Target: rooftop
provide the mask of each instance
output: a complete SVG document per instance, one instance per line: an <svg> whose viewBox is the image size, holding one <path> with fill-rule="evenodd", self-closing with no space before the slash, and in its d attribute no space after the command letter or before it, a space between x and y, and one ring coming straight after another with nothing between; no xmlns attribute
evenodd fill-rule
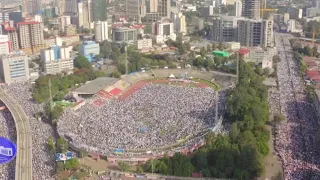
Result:
<svg viewBox="0 0 320 180"><path fill-rule="evenodd" d="M18 22L17 25L25 25L36 24L40 24L40 22L33 21L30 21L26 22Z"/></svg>
<svg viewBox="0 0 320 180"><path fill-rule="evenodd" d="M83 85L75 90L74 91L75 93L82 94L95 94L101 90L115 83L115 82L119 80L116 78L105 77L101 77L89 82L88 82L84 85Z"/></svg>

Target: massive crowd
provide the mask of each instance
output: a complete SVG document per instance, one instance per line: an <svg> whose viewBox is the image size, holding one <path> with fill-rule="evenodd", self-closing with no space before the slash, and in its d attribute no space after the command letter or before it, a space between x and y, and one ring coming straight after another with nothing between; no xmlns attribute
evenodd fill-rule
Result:
<svg viewBox="0 0 320 180"><path fill-rule="evenodd" d="M96 147L100 151L106 154L113 153L114 148L127 149L148 149L160 147L175 143L189 136L195 135L200 132L204 131L213 126L214 121L215 91L210 88L205 88L183 87L170 85L152 84L151 83L144 86L140 89L124 100L111 100L105 101L105 105L97 106L92 103L88 102L77 111L68 111L63 114L58 121L58 133L61 135L66 134L72 137L72 142L75 146L82 147Z"/></svg>
<svg viewBox="0 0 320 180"><path fill-rule="evenodd" d="M30 90L31 88L29 84L21 83L16 83L14 84L0 86L5 89L5 91L19 103L22 107L29 118L29 120L32 136L32 152L33 156L32 159L33 171L33 175L34 179L45 179L47 180L54 179L53 175L55 171L54 164L55 158L53 154L49 152L47 145L47 140L49 136L53 136L53 130L51 126L47 124L40 120L36 120L33 114L43 111L43 105L35 103L32 99L32 95ZM7 120L13 123L14 123L12 118ZM4 127L1 125L0 123L0 127Z"/></svg>
<svg viewBox="0 0 320 180"><path fill-rule="evenodd" d="M269 102L275 101L271 108L272 111L281 110L281 113L286 117L286 121L277 126L275 140L276 150L283 163L284 178L289 180L308 179L320 179L319 171L320 169L320 158L317 152L316 143L317 120L315 117L314 110L307 99L305 85L303 80L300 76L297 62L294 59L292 50L289 41L290 36L277 33L276 38L277 49L281 59L277 66L277 74L278 78L279 92L272 93L272 96Z"/></svg>

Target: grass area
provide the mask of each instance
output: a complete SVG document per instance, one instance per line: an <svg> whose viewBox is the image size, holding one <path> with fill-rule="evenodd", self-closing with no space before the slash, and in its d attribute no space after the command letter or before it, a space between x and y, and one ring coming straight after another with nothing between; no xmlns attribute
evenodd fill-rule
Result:
<svg viewBox="0 0 320 180"><path fill-rule="evenodd" d="M201 79L197 78L194 78L193 80L198 82L201 83L205 84L210 87L216 90L220 89L219 88L218 85L215 84L206 80Z"/></svg>

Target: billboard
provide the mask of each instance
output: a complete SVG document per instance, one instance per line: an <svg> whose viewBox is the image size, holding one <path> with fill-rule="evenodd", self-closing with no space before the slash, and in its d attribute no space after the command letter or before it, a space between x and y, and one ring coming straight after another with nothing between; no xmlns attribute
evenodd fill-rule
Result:
<svg viewBox="0 0 320 180"><path fill-rule="evenodd" d="M56 153L56 161L65 161L73 158L73 153L69 151L65 153Z"/></svg>
<svg viewBox="0 0 320 180"><path fill-rule="evenodd" d="M14 158L16 155L16 145L8 139L4 138L5 137L0 137L0 164L3 164L9 162L14 159Z"/></svg>
<svg viewBox="0 0 320 180"><path fill-rule="evenodd" d="M114 152L116 154L123 154L125 152L124 149L115 149Z"/></svg>

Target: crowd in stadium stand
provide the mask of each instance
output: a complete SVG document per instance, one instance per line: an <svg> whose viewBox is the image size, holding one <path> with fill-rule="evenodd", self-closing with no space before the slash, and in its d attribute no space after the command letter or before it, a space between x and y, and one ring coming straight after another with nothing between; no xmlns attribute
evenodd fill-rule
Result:
<svg viewBox="0 0 320 180"><path fill-rule="evenodd" d="M34 114L43 111L43 105L37 104L32 100L32 96L30 90L30 85L22 83L14 83L16 84L4 85L2 86L10 96L14 98L22 107L29 118L30 128L32 135L32 150L33 158L32 156L33 176L34 179L47 179L45 180L55 179L51 176L55 173L54 164L54 154L49 152L47 144L47 140L49 136L53 136L54 134L51 126L41 121L39 121L34 118ZM9 121L14 123L13 118Z"/></svg>
<svg viewBox="0 0 320 180"><path fill-rule="evenodd" d="M284 179L292 180L301 179L320 179L319 168L320 167L319 150L316 146L316 143L317 119L313 111L312 104L308 103L305 85L303 79L300 77L298 65L294 59L291 47L287 38L276 38L278 46L278 49L281 60L277 66L277 71L279 87L278 97L272 98L280 103L281 111L287 121L277 126L275 140L276 150L283 163L284 171ZM274 107L270 110L274 110L279 107Z"/></svg>
<svg viewBox="0 0 320 180"><path fill-rule="evenodd" d="M0 113L0 136L5 138L9 139L14 142L16 141L15 129L15 125L11 115L9 111L3 111L1 112ZM14 173L15 165L15 161L11 161L10 163L0 165L0 179L3 180L10 180L14 179Z"/></svg>
<svg viewBox="0 0 320 180"><path fill-rule="evenodd" d="M149 83L142 87L124 100L107 100L103 105L99 106L89 102L76 111L67 111L62 115L58 121L58 132L61 136L65 134L72 136L72 143L78 147L96 147L101 152L105 154L113 153L114 148L129 149L148 149L161 147L176 143L190 135L192 136L204 131L213 126L214 121L215 91L210 88L203 88L185 87L170 85L165 85Z"/></svg>

